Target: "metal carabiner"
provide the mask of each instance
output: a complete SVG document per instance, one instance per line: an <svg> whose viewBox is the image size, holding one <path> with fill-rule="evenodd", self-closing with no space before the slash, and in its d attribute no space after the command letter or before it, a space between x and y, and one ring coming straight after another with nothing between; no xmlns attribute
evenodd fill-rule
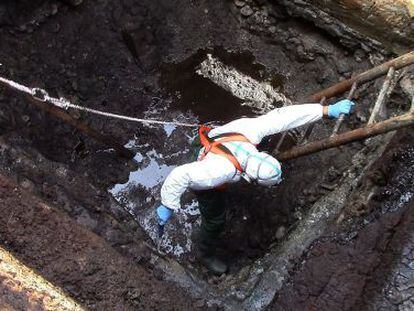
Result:
<svg viewBox="0 0 414 311"><path fill-rule="evenodd" d="M49 94L43 89L39 88L32 88L32 90L31 90L33 98L42 102L46 102L47 98L49 98Z"/></svg>

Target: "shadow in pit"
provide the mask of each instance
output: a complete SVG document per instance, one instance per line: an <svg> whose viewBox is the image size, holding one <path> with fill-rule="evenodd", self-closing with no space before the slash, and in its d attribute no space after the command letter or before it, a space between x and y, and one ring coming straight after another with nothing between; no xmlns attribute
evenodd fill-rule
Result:
<svg viewBox="0 0 414 311"><path fill-rule="evenodd" d="M265 66L257 62L251 52L234 52L228 51L221 47L214 47L207 49L200 49L192 56L179 63L168 63L162 64L160 84L164 91L173 98L173 102L170 108L173 110L185 111L190 110L197 115L202 123L219 120L222 122L228 122L234 119L244 116L252 116L252 108L242 105L243 101L209 80L196 73L199 66L206 59L208 53L219 59L225 64L236 69L242 73L251 77L259 81L269 81L273 88L283 91L283 76L277 73L268 71Z"/></svg>

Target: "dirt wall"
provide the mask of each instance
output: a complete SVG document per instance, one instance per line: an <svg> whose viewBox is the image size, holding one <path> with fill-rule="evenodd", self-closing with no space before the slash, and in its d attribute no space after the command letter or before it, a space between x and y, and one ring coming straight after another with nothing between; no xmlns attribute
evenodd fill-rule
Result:
<svg viewBox="0 0 414 311"><path fill-rule="evenodd" d="M412 285L414 279L413 258L414 245L413 241L414 215L413 186L411 182L414 171L412 140L414 135L411 128L397 133L386 152L374 165L372 170L384 172L385 184L377 190L371 203L364 216L353 217L352 222L345 222L340 225L334 223L326 234L313 244L308 253L302 260L303 264L273 302L269 310L412 310L414 306L414 291ZM352 214L353 207L350 203L347 210Z"/></svg>
<svg viewBox="0 0 414 311"><path fill-rule="evenodd" d="M338 30L346 25L348 27L383 43L387 49L397 52L401 52L411 49L414 45L414 2L411 0L388 0L378 1L356 0L329 0L303 1L284 1L291 11L292 10L311 19L316 23L323 27ZM328 14L328 16L319 15L314 13L318 10ZM336 23L335 19L344 24L342 26ZM315 14L308 14L310 10Z"/></svg>
<svg viewBox="0 0 414 311"><path fill-rule="evenodd" d="M54 285L60 287L69 296L89 310L191 310L192 300L184 293L170 284L156 279L154 275L135 262L124 257L107 244L102 238L91 232L51 205L45 202L12 181L0 171L0 214L9 216L0 218L0 245L9 251L24 264L36 271ZM31 308L31 300L22 298L15 293L9 295L7 302L20 310L36 310ZM0 276L0 282L9 282ZM23 290L29 298L31 293Z"/></svg>

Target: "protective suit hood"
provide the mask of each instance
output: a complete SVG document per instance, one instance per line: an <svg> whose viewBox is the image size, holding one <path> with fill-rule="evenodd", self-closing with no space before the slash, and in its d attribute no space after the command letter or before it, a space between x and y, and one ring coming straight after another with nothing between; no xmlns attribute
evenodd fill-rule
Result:
<svg viewBox="0 0 414 311"><path fill-rule="evenodd" d="M247 175L247 179L255 180L258 184L266 186L270 186L275 185L280 183L282 179L281 176L281 167L280 162L273 157L268 154L264 152L257 152L248 156L245 166L245 175Z"/></svg>

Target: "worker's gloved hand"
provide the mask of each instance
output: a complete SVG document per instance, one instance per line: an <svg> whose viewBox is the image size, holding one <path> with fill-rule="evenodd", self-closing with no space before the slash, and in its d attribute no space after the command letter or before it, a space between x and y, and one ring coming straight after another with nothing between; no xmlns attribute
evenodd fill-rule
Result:
<svg viewBox="0 0 414 311"><path fill-rule="evenodd" d="M346 99L339 101L336 103L328 106L328 116L332 118L339 118L340 115L343 114L347 115L350 114L355 103L350 100Z"/></svg>
<svg viewBox="0 0 414 311"><path fill-rule="evenodd" d="M173 213L174 212L170 209L161 204L156 210L158 227L158 234L160 238L163 234L164 232L164 227Z"/></svg>
<svg viewBox="0 0 414 311"><path fill-rule="evenodd" d="M161 204L157 209L156 211L157 215L157 220L159 225L165 225L171 216L172 216L173 212L172 210L168 208Z"/></svg>

